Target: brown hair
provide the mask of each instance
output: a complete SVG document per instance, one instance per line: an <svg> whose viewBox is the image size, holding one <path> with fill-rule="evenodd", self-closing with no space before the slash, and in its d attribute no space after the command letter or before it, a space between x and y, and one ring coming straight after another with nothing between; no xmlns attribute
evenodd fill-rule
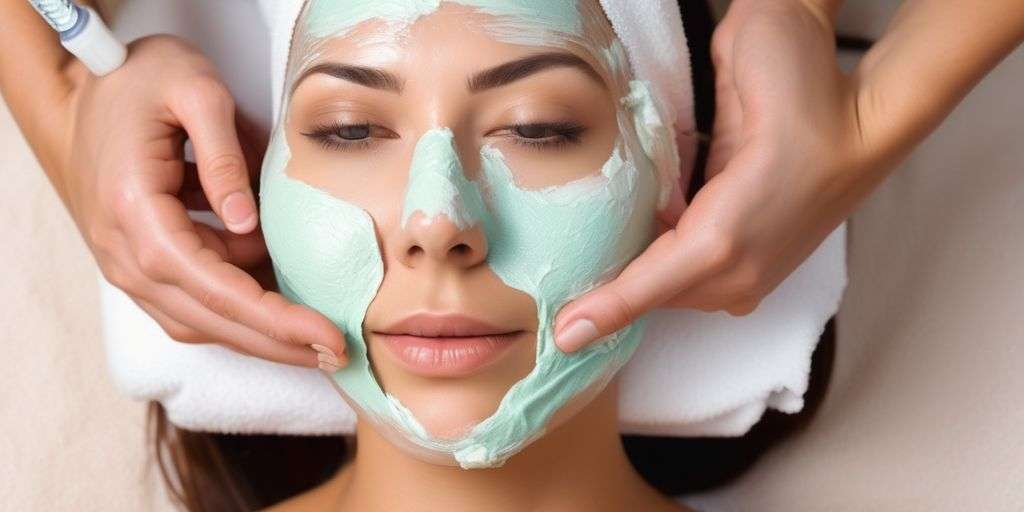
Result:
<svg viewBox="0 0 1024 512"><path fill-rule="evenodd" d="M354 439L343 436L238 435L190 431L176 427L169 420L165 410L159 402L151 401L148 406L147 423L147 440L151 460L158 469L170 496L190 512L245 512L262 509L319 485L335 474L348 459L353 450Z"/></svg>

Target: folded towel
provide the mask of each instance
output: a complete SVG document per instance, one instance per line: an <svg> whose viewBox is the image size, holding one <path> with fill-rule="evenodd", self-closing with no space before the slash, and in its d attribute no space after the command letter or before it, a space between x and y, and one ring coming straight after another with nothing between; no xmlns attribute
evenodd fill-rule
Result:
<svg viewBox="0 0 1024 512"><path fill-rule="evenodd" d="M791 413L800 411L808 382L811 354L828 319L837 311L845 282L845 222L751 314L743 317L692 310L657 310L651 314L644 341L621 373L620 428L623 433L693 436L731 436L744 434L768 408ZM192 345L175 342L127 296L100 277L104 337L111 374L120 390L135 399L162 401L173 424L192 430L233 433L312 434L351 433L355 427L355 415L319 370L294 367L245 356L216 345ZM603 6L625 48L638 78L650 81L666 103L674 107L684 171L691 167L695 138L689 56L677 3L666 0L601 0ZM261 0L260 6L270 28L273 117L277 117L292 29L302 5L302 0ZM254 77L225 76L230 84L242 88ZM265 37L249 28L236 37ZM219 226L215 218L198 216L203 221Z"/></svg>

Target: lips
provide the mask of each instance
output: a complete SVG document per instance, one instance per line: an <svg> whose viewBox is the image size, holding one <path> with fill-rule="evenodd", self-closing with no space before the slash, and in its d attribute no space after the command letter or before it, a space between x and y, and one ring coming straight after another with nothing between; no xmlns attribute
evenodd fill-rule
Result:
<svg viewBox="0 0 1024 512"><path fill-rule="evenodd" d="M374 331L401 365L414 374L430 377L453 377L464 376L477 372L494 362L511 347L516 339L523 335L525 331L504 329L479 319L460 314L438 314L420 313L403 319L379 331Z"/></svg>

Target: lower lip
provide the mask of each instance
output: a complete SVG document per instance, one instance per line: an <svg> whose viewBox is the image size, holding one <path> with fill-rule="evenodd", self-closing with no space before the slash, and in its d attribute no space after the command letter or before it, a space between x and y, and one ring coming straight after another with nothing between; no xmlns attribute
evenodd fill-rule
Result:
<svg viewBox="0 0 1024 512"><path fill-rule="evenodd" d="M474 337L427 337L376 333L384 343L407 370L418 375L433 377L456 377L469 375L491 364L510 348L521 332Z"/></svg>

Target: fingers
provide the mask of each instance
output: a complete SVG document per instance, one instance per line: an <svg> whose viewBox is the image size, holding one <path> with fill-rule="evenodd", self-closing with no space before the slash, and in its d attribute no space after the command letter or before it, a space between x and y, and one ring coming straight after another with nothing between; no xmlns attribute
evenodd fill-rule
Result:
<svg viewBox="0 0 1024 512"><path fill-rule="evenodd" d="M617 278L578 298L563 308L555 319L556 345L565 352L573 352L605 336L621 329L651 309L660 305L687 289L698 284L715 270L728 255L728 248L715 246L713 242L705 242L695 237L681 237L678 230L663 233L639 256L630 263Z"/></svg>
<svg viewBox="0 0 1024 512"><path fill-rule="evenodd" d="M177 288L147 281L138 269L128 271L134 281L132 300L158 323L172 340L187 343L217 343L242 354L291 365L310 367L319 366L318 351L311 348L282 344L241 326L231 326L224 322L219 322L217 318Z"/></svg>
<svg viewBox="0 0 1024 512"><path fill-rule="evenodd" d="M318 367L318 351L308 347L284 344L237 324L225 322L179 289L154 283L148 292L142 293L148 298L135 300L139 305L156 320L173 340L188 343L216 343L231 348L239 353L285 364L308 367Z"/></svg>
<svg viewBox="0 0 1024 512"><path fill-rule="evenodd" d="M282 343L238 324L234 324L216 316L179 288L154 282L146 277L136 265L126 245L122 245L118 254L106 253L108 266L102 268L105 279L126 292L133 301L160 325L171 339L185 343L217 343L239 353L285 364L328 369L321 363L323 347L307 347ZM332 353L334 370L347 364L347 358L343 355L334 357ZM116 265L113 269L108 264Z"/></svg>
<svg viewBox="0 0 1024 512"><path fill-rule="evenodd" d="M234 102L227 88L216 79L203 77L192 81L187 87L175 88L168 102L171 111L188 134L195 152L199 178L211 206L229 230L241 234L251 232L258 223L257 209L250 183L249 171L236 127Z"/></svg>
<svg viewBox="0 0 1024 512"><path fill-rule="evenodd" d="M182 293L211 314L202 326L193 322L183 322L205 332L216 330L224 336L239 335L240 331L228 327L239 324L280 344L304 345L317 344L339 355L344 354L344 336L330 320L309 308L289 302L281 294L265 291L254 278L239 268L225 261L225 257L244 259L252 254L243 254L242 242L217 248L216 240L210 238L212 233L196 227L188 216L181 202L168 193L140 193L130 208L120 207L119 215L139 268L148 280L183 289ZM162 309L166 311L170 304L164 304ZM236 345L244 341L238 338Z"/></svg>
<svg viewBox="0 0 1024 512"><path fill-rule="evenodd" d="M223 260L241 268L247 268L252 267L264 261L269 256L261 230L249 234L241 235L213 228L205 224L196 222L194 226L204 245L215 251Z"/></svg>
<svg viewBox="0 0 1024 512"><path fill-rule="evenodd" d="M183 203L188 210L195 211L214 211L199 181L197 165L191 162L185 161L183 164L184 174L182 184L180 189L176 195Z"/></svg>
<svg viewBox="0 0 1024 512"><path fill-rule="evenodd" d="M151 317L156 321L169 337L177 341L185 343L208 343L214 341L207 336L204 336L198 331L175 320L154 306L150 302L135 296L129 296L133 301Z"/></svg>

